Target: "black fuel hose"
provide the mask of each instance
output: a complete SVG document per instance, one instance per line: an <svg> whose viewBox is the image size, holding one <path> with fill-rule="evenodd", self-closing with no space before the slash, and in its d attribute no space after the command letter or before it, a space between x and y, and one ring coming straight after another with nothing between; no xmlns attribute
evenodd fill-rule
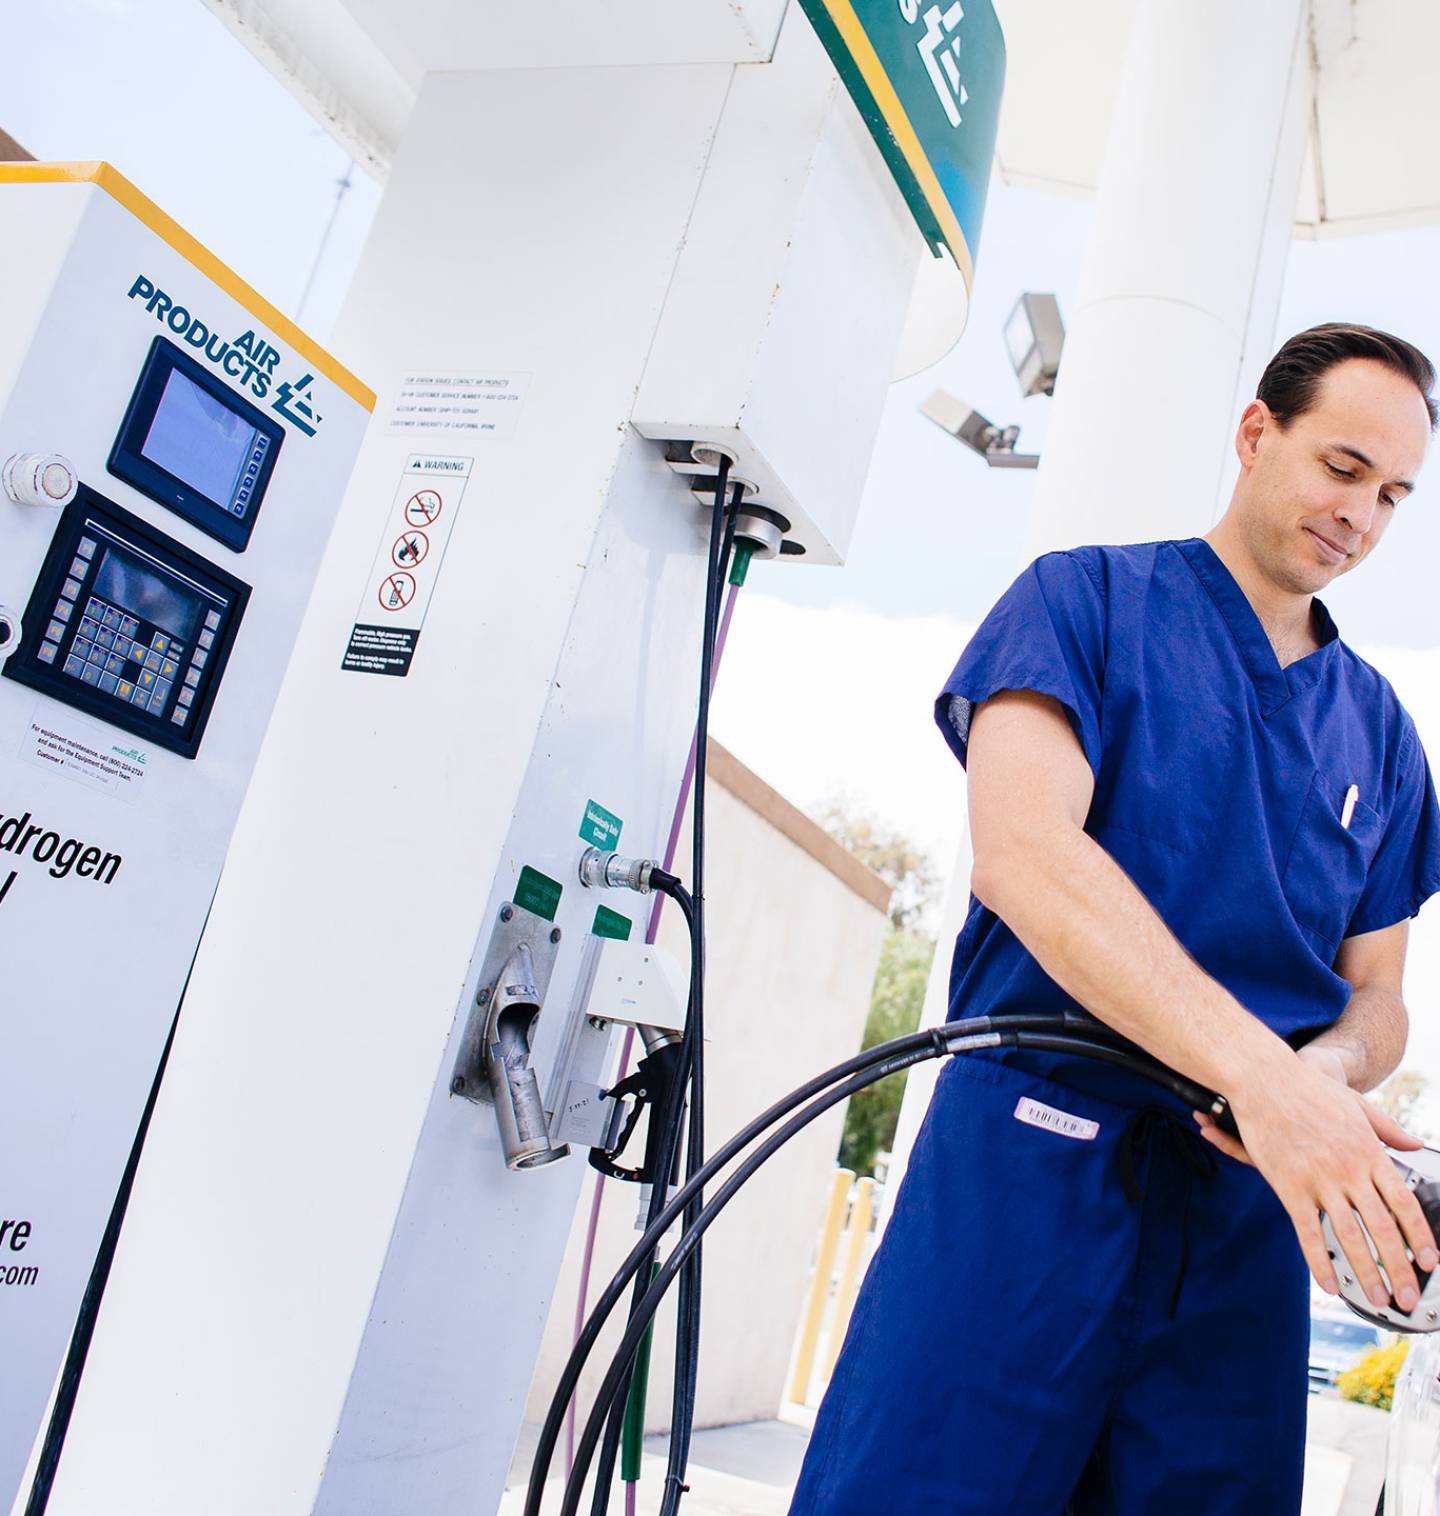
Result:
<svg viewBox="0 0 1440 1516"><path fill-rule="evenodd" d="M566 1363L543 1425L527 1489L524 1516L540 1516L544 1486L567 1406L603 1326L631 1280L652 1259L665 1232L713 1177L774 1124L791 1117L737 1167L689 1224L642 1294L633 1300L625 1334L615 1352L580 1441L562 1505L562 1516L575 1516L599 1432L620 1385L624 1383L640 1339L668 1289L707 1228L749 1178L786 1142L831 1106L890 1074L926 1060L984 1048L1013 1047L1076 1054L1131 1070L1168 1089L1194 1109L1209 1110L1215 1096L1155 1060L1101 1024L1078 1013L1039 1013L964 1019L913 1033L859 1053L801 1085L751 1121L691 1176L657 1215L600 1296Z"/></svg>

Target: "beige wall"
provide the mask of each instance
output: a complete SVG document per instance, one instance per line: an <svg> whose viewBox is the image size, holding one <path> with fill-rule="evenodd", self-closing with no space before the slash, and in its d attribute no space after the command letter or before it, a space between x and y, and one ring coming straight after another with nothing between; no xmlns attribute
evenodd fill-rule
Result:
<svg viewBox="0 0 1440 1516"><path fill-rule="evenodd" d="M712 1151L744 1123L798 1083L859 1050L886 919L888 887L713 741L707 790L707 1150ZM839 1105L808 1127L758 1173L706 1235L697 1426L772 1417L780 1404L815 1240L842 1127L844 1107ZM572 1339L580 1260L594 1189L587 1181L572 1232L527 1409L527 1421L541 1421ZM591 1282L591 1302L637 1239L638 1186L606 1182ZM652 1431L668 1426L674 1315L673 1290L655 1339L647 1424ZM679 913L666 906L659 941L682 963L688 963L688 942ZM686 827L674 870L688 881L690 840ZM582 1417L588 1410L600 1376L592 1370L582 1383ZM638 1160L639 1132L626 1163Z"/></svg>

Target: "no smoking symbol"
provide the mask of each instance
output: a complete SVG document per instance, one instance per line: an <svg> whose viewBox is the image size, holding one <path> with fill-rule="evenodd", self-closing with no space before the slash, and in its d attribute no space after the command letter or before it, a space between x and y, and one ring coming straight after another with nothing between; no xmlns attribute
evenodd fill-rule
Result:
<svg viewBox="0 0 1440 1516"><path fill-rule="evenodd" d="M422 528L428 526L438 518L443 507L442 499L435 490L425 489L414 494L407 503L404 514L408 525Z"/></svg>
<svg viewBox="0 0 1440 1516"><path fill-rule="evenodd" d="M412 568L423 562L429 552L429 540L424 532L412 531L403 534L392 546L392 561L400 568Z"/></svg>
<svg viewBox="0 0 1440 1516"><path fill-rule="evenodd" d="M413 599L416 591L416 581L412 575L402 572L390 574L383 582L377 595L382 609L393 612L404 609Z"/></svg>

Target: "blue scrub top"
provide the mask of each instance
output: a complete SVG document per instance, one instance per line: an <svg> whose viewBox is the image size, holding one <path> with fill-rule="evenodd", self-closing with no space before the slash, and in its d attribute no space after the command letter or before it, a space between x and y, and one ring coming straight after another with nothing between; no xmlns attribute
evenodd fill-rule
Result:
<svg viewBox="0 0 1440 1516"><path fill-rule="evenodd" d="M1416 729L1387 680L1343 643L1323 604L1315 602L1322 647L1283 669L1243 591L1207 542L1193 540L1085 548L1045 555L1023 572L976 631L936 704L937 721L963 765L972 708L1000 690L1027 689L1053 698L1064 708L1096 779L1085 829L1125 870L1199 965L1277 1033L1297 1043L1340 1017L1351 988L1332 968L1340 940L1410 918L1440 885L1440 808ZM951 961L950 1017L1078 1008L1000 920L973 897ZM1350 787L1359 790L1348 827L1341 821Z"/></svg>

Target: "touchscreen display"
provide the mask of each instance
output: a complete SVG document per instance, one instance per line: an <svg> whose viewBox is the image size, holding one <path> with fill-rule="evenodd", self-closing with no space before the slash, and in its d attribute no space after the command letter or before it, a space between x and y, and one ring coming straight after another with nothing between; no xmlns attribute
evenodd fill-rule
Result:
<svg viewBox="0 0 1440 1516"><path fill-rule="evenodd" d="M161 628L183 643L193 645L196 630L209 603L199 594L140 559L114 546L106 546L92 588L94 594L119 611Z"/></svg>
<svg viewBox="0 0 1440 1516"><path fill-rule="evenodd" d="M199 387L177 369L171 369L141 451L144 457L223 508L228 508L257 437L257 431L232 409Z"/></svg>

